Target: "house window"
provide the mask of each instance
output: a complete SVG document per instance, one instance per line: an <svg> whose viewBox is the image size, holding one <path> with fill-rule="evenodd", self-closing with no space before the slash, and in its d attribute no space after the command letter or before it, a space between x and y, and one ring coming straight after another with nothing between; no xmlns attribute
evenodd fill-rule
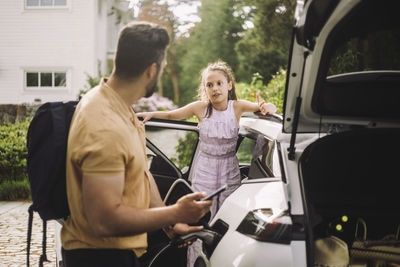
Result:
<svg viewBox="0 0 400 267"><path fill-rule="evenodd" d="M28 8L60 8L67 7L67 0L25 0L25 7Z"/></svg>
<svg viewBox="0 0 400 267"><path fill-rule="evenodd" d="M25 86L27 90L34 89L67 89L67 71L25 71Z"/></svg>

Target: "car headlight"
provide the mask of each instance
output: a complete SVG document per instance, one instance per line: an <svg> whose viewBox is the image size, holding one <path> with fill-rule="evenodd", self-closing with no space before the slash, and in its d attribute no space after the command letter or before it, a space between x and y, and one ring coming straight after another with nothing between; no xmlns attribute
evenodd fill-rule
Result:
<svg viewBox="0 0 400 267"><path fill-rule="evenodd" d="M249 212L240 224L236 230L241 233L262 242L268 242L289 244L291 241L292 226L292 222L290 217L286 211L279 209L259 209Z"/></svg>

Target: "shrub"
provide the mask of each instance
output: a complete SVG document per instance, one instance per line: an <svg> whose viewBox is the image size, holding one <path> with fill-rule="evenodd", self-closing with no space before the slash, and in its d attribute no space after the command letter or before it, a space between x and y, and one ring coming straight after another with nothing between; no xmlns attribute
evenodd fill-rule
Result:
<svg viewBox="0 0 400 267"><path fill-rule="evenodd" d="M27 132L31 118L27 120L13 124L9 123L4 124L0 126L0 183L6 180L19 181L27 179L26 160L27 155L26 138Z"/></svg>
<svg viewBox="0 0 400 267"><path fill-rule="evenodd" d="M3 181L0 185L0 200L12 201L15 200L28 200L31 198L30 193L30 187L29 183L27 179L23 179L25 180L17 181L9 181L11 180Z"/></svg>
<svg viewBox="0 0 400 267"><path fill-rule="evenodd" d="M26 165L27 150L26 143L26 138L27 132L31 118L27 119L27 120L13 124L9 123L0 125L0 200L19 200L23 199L26 200L30 199L30 186L28 180Z"/></svg>
<svg viewBox="0 0 400 267"><path fill-rule="evenodd" d="M139 99L136 104L133 105L133 109L137 112L142 112L161 111L172 110L177 108L170 99L161 96L155 93L150 97L146 98L143 98L145 97Z"/></svg>
<svg viewBox="0 0 400 267"><path fill-rule="evenodd" d="M178 157L176 158L171 158L171 159L178 167L180 169L184 168L185 166L189 166L192 159L193 153L198 137L197 133L191 132L187 132L189 133L186 133L185 137L179 139L179 142L175 149L177 153Z"/></svg>
<svg viewBox="0 0 400 267"><path fill-rule="evenodd" d="M263 77L259 74L254 74L251 84L241 83L236 83L236 92L239 98L253 102L257 101L256 97L256 93L259 92L261 98L267 102L271 102L276 105L278 109L277 113L280 114L283 112L283 106L284 94L286 79L286 72L284 69L280 69L272 78L266 86L263 82Z"/></svg>
<svg viewBox="0 0 400 267"><path fill-rule="evenodd" d="M97 75L93 76L89 75L91 74L86 73L86 85L81 89L80 90L77 97L79 99L90 90L99 84L100 84L102 77L104 77L108 76L109 72L108 74L103 74L101 70L101 62L99 59L97 62Z"/></svg>

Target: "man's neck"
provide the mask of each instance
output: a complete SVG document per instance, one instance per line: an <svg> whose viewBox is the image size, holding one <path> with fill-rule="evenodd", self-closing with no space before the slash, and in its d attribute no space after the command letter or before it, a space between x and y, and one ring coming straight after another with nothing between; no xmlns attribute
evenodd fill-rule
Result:
<svg viewBox="0 0 400 267"><path fill-rule="evenodd" d="M132 81L130 82L124 81L113 75L111 75L107 82L106 82L109 87L113 89L116 93L120 95L125 102L126 102L128 106L130 106L136 102L139 99L145 95L145 90L144 86L139 82L141 81Z"/></svg>

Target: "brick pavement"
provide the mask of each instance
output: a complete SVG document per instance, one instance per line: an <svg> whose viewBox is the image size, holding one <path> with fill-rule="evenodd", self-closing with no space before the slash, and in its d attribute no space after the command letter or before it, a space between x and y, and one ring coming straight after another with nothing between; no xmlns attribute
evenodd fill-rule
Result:
<svg viewBox="0 0 400 267"><path fill-rule="evenodd" d="M31 203L29 202L20 202L16 201L10 202L0 201L0 266L26 266L27 231L28 225L28 208ZM33 221L32 232L31 251L30 262L31 266L38 266L39 258L41 254L42 245L42 222L38 214L35 212ZM50 262L45 262L44 266L56 266L55 239L55 221L49 221L47 227L47 256Z"/></svg>

